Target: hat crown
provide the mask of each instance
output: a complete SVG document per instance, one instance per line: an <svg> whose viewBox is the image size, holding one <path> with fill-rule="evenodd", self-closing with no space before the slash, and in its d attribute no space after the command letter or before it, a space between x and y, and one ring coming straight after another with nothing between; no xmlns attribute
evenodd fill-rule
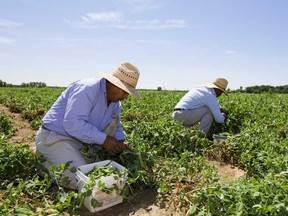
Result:
<svg viewBox="0 0 288 216"><path fill-rule="evenodd" d="M138 82L139 76L140 75L139 71L137 67L127 62L123 63L114 71L112 75L116 77L120 80L130 85L135 88Z"/></svg>
<svg viewBox="0 0 288 216"><path fill-rule="evenodd" d="M222 78L216 78L212 83L218 87L223 90L227 90L226 89L228 85L228 81L226 79Z"/></svg>

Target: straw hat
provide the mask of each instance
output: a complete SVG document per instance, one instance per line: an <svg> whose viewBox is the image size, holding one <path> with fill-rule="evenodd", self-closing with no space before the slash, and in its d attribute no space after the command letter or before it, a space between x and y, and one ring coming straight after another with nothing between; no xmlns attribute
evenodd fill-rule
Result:
<svg viewBox="0 0 288 216"><path fill-rule="evenodd" d="M122 64L118 67L117 67L115 71L111 74L102 73L101 75L107 80L118 87L137 98L141 97L140 96L136 90L136 86L140 75L138 68L130 63L126 62Z"/></svg>
<svg viewBox="0 0 288 216"><path fill-rule="evenodd" d="M222 78L216 78L213 82L209 83L206 84L206 87L211 88L216 88L220 90L226 94L227 94L226 89L228 85L228 81L226 79Z"/></svg>

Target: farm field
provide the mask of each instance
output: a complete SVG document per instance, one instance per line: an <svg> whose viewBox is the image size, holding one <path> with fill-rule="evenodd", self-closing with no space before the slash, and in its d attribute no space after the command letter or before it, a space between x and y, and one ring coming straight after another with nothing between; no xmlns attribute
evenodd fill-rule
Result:
<svg viewBox="0 0 288 216"><path fill-rule="evenodd" d="M140 90L141 99L137 100L131 97L122 103L122 109L121 118L131 150L123 153L118 157L114 157L104 154L100 160L111 159L120 163L129 170L128 184L124 194L125 202L102 212L96 215L111 215L111 211L119 211L121 215L257 215L268 215L283 216L288 215L288 123L287 119L288 109L288 94L257 94L229 93L228 97L223 95L219 99L223 108L228 111L228 119L225 125L213 124L210 134L217 134L221 133L230 136L227 140L218 143L214 143L211 135L205 138L201 137L196 127L187 129L171 119L172 109L185 92L169 91L156 91ZM64 88L12 88L0 88L0 124L0 215L93 215L85 210L83 206L83 194L67 190L46 176L40 178L37 173L38 165L41 160L33 151L33 137L41 124L40 120ZM226 176L218 171L222 165L229 166L233 170L245 175ZM97 146L92 150L95 153L104 151ZM26 137L24 127L29 127ZM57 168L56 172L61 173L61 169ZM18 125L21 120L23 125ZM22 129L22 135L18 134Z"/></svg>

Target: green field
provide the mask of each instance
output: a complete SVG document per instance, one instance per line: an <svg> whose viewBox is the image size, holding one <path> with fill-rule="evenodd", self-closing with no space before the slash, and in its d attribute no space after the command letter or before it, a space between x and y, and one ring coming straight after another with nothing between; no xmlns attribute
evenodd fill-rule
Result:
<svg viewBox="0 0 288 216"><path fill-rule="evenodd" d="M179 215L268 215L283 216L288 215L288 125L287 119L288 109L288 94L259 94L229 93L228 97L220 96L220 102L223 108L228 111L228 119L225 125L213 124L210 132L228 134L230 138L215 145L211 137L201 138L196 127L187 129L171 119L172 110L176 104L186 92L166 91L150 91L140 90L141 99L137 100L131 97L122 103L122 109L121 118L131 150L123 153L117 158L104 154L101 159L115 159L129 170L129 177L127 187L124 195L127 202L133 195L133 191L143 190L147 187L157 187L159 201L174 206ZM65 213L77 216L82 205L85 195L66 190L47 177L42 178L38 176L36 171L40 160L27 145L11 145L8 140L13 134L13 119L0 112L0 215L57 215ZM0 88L0 103L29 121L32 129L37 130L40 125L41 118L54 102L64 88ZM216 175L218 170L207 162L208 158L231 164L246 171L246 177L226 183ZM98 145L94 152L102 152ZM61 167L55 170L60 173Z"/></svg>

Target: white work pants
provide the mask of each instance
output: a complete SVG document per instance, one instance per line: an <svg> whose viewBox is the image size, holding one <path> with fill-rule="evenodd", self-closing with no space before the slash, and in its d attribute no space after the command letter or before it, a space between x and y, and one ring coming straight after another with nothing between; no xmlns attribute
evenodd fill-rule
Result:
<svg viewBox="0 0 288 216"><path fill-rule="evenodd" d="M77 183L75 176L75 173L70 171L71 168L76 168L87 163L81 154L80 150L83 146L83 144L77 140L72 138L61 135L55 132L41 128L37 131L36 140L36 149L37 153L43 155L46 160L43 164L49 173L52 178L51 170L50 172L50 166L55 166L60 164L64 164L67 162L71 162L69 168L63 172L63 176L68 177L70 184L68 185L62 185L69 188L76 189ZM115 115L113 115L113 120L107 127L103 132L110 136L114 136L117 128L118 122L118 117Z"/></svg>
<svg viewBox="0 0 288 216"><path fill-rule="evenodd" d="M200 122L198 128L206 134L208 133L213 121L213 116L209 108L205 106L199 108L191 110L184 110L174 111L172 115L172 118L180 122L186 127L190 127Z"/></svg>
<svg viewBox="0 0 288 216"><path fill-rule="evenodd" d="M37 133L36 138L36 152L42 154L46 160L43 164L48 171L50 176L52 176L50 169L50 166L55 166L60 164L64 164L69 161L71 161L70 166L67 170L63 172L64 177L68 177L70 184L65 186L70 188L75 189L77 184L75 177L75 173L71 172L70 169L74 167L76 168L79 166L87 164L87 163L83 157L80 152L80 148L84 145L75 139L60 135L55 132L40 128Z"/></svg>

